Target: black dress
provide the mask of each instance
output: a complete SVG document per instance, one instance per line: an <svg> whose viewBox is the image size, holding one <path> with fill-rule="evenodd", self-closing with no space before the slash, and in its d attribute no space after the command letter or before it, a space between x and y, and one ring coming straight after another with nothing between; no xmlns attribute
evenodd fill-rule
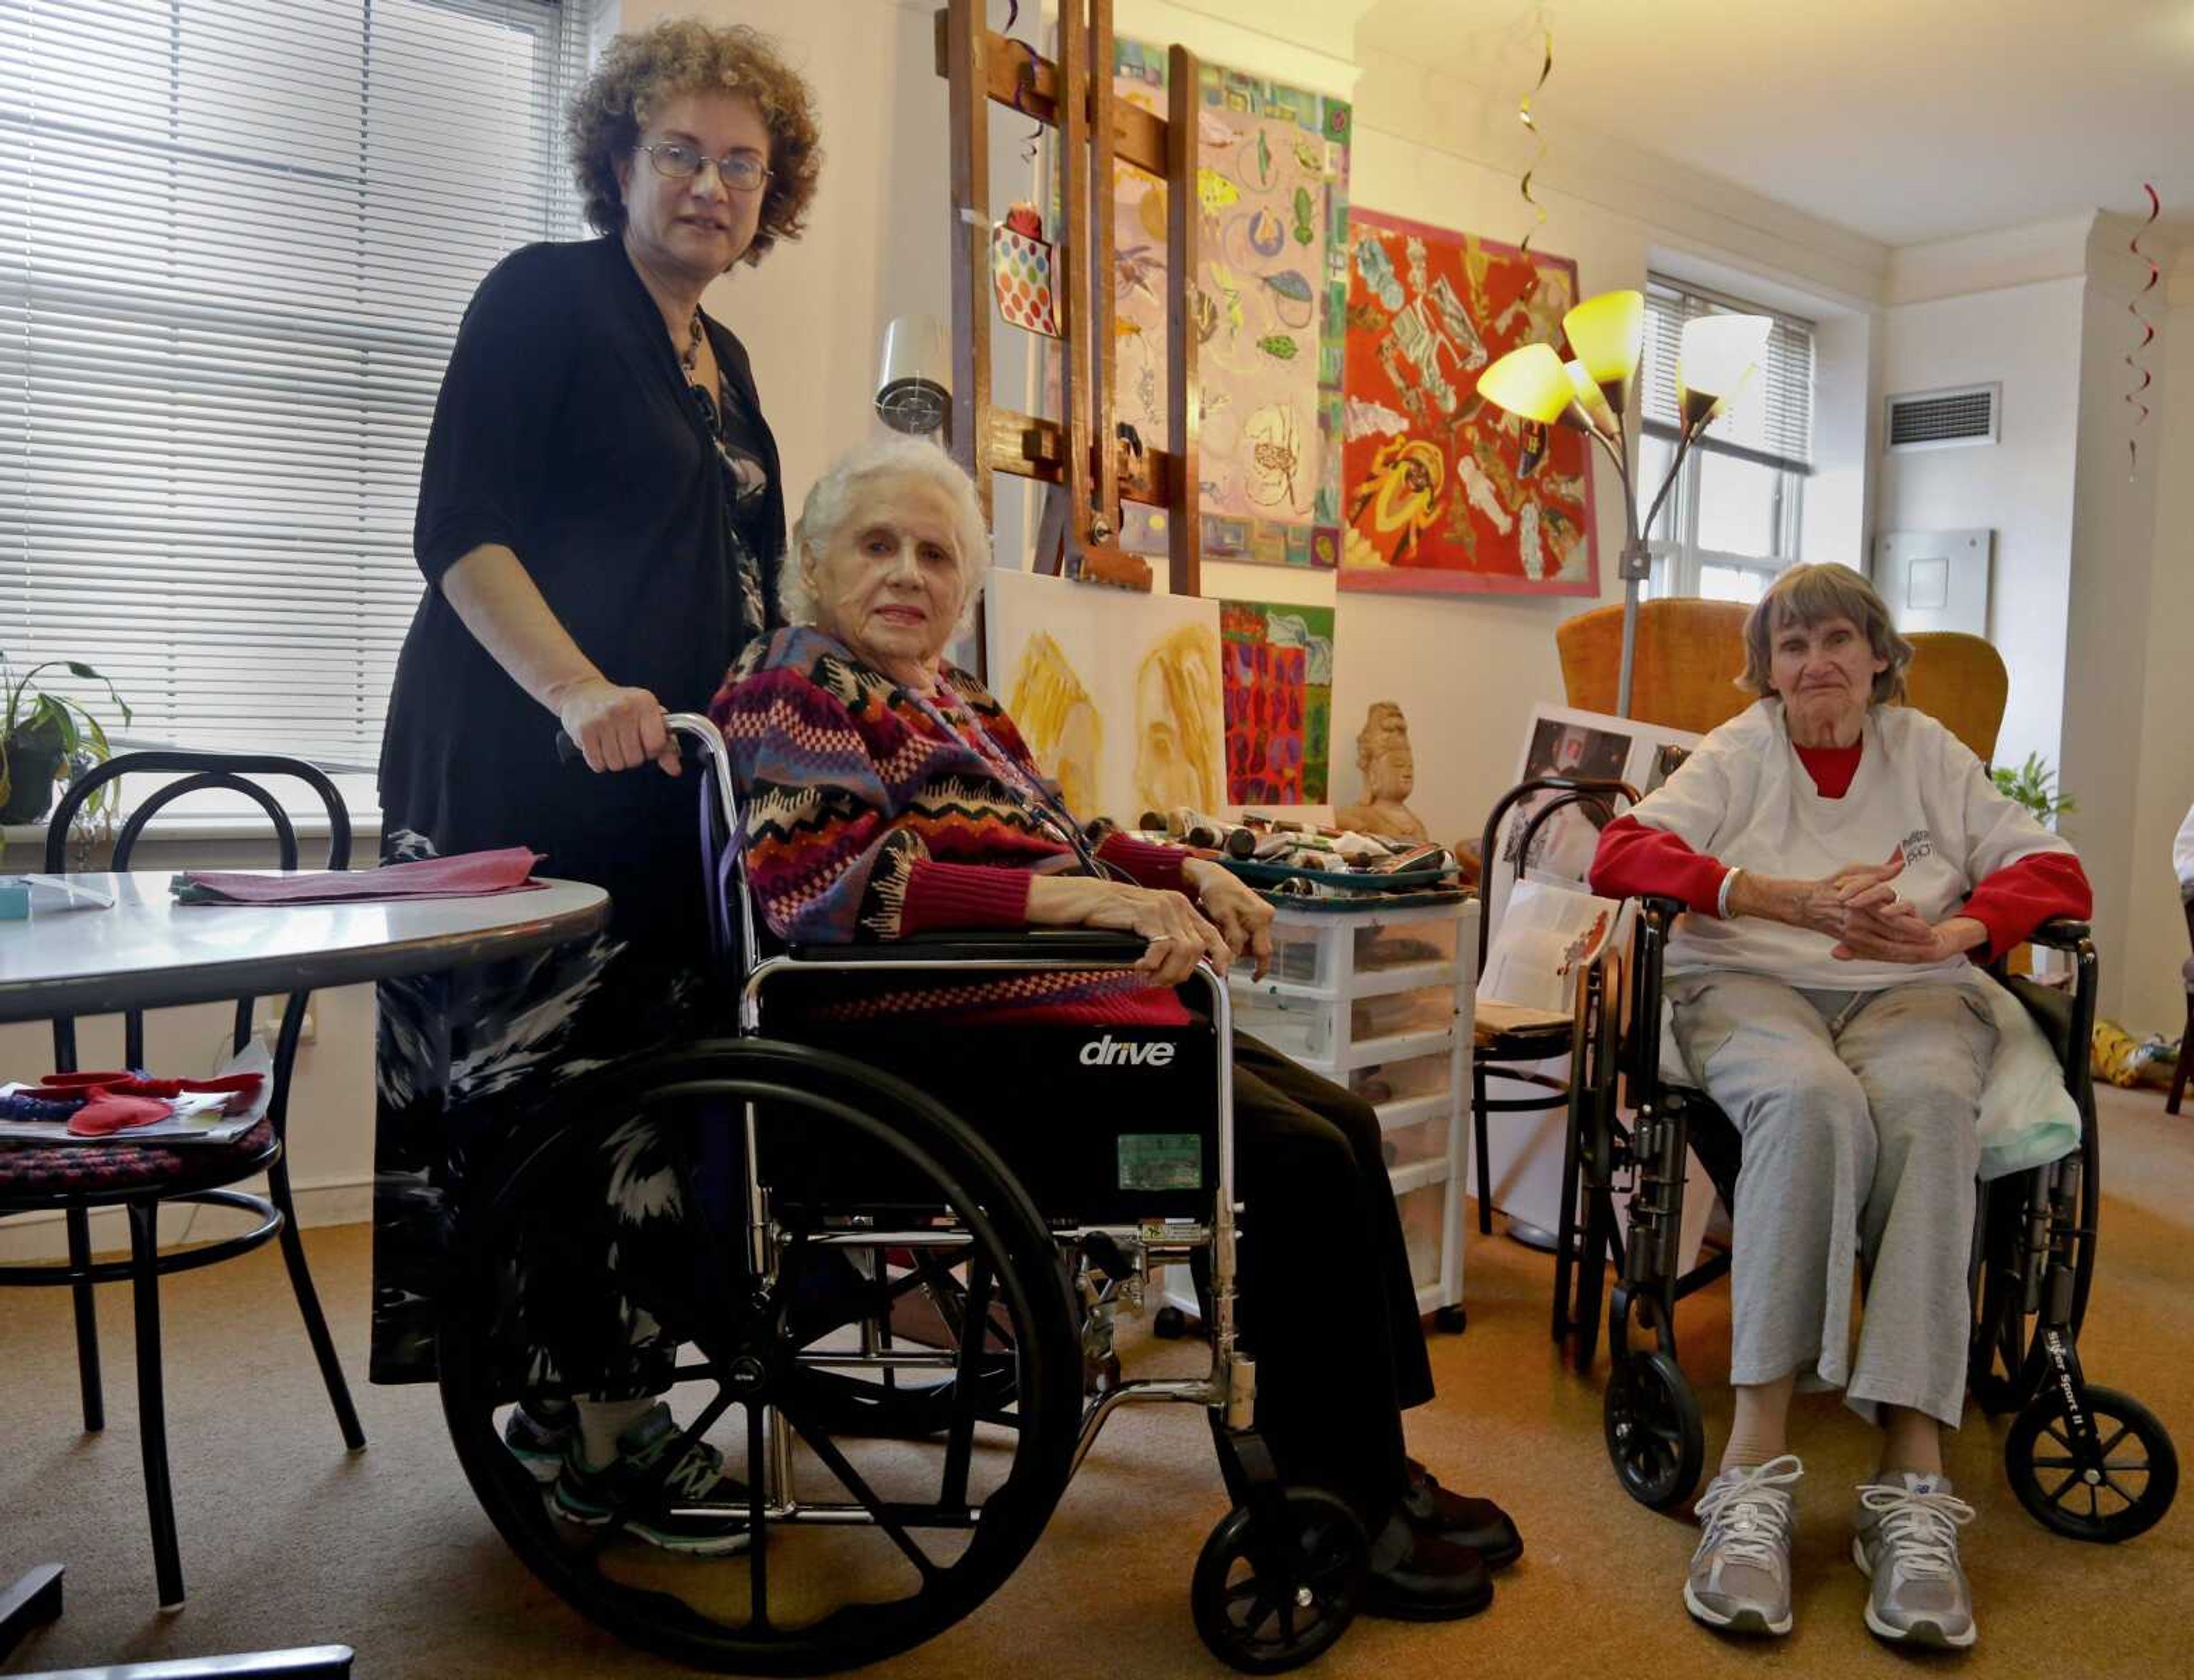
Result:
<svg viewBox="0 0 2194 1680"><path fill-rule="evenodd" d="M594 943L379 988L373 1380L431 1379L435 1287L468 1167L499 1147L520 1116L541 1112L557 1083L589 1067L678 1036L698 1003L705 945L694 776L670 778L652 766L601 776L558 758L554 717L519 687L465 628L438 587L451 565L485 542L509 547L579 647L612 683L649 689L669 710L704 711L740 647L767 622L785 541L779 466L743 347L721 324L705 323L724 381L715 406L688 382L658 310L616 238L521 249L491 272L469 305L440 391L422 470L414 548L428 583L397 668L380 769L384 862L524 844L546 855L543 873L603 885L613 897L611 926Z"/></svg>

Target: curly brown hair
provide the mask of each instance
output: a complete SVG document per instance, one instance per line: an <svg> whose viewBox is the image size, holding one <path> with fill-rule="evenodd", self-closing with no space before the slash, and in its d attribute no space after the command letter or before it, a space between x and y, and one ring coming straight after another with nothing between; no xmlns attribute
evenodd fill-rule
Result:
<svg viewBox="0 0 2194 1680"><path fill-rule="evenodd" d="M746 26L712 26L692 19L663 19L641 32L617 35L606 47L595 72L575 92L566 112L566 135L588 221L605 235L622 232L627 218L616 165L633 153L645 125L665 103L683 95L715 89L739 93L754 99L770 135L769 169L757 230L742 260L755 265L781 239L797 239L816 190L822 159L812 89L785 61L774 41Z"/></svg>

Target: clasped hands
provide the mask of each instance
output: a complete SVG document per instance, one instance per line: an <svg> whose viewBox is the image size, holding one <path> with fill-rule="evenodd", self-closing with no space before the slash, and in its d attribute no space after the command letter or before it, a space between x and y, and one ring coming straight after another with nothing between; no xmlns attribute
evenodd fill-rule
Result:
<svg viewBox="0 0 2194 1680"><path fill-rule="evenodd" d="M1238 952L1251 956L1255 978L1261 978L1269 968L1273 909L1224 868L1206 859L1192 858L1183 865L1183 882L1196 896L1083 876L1037 875L1030 882L1029 915L1036 925L1083 926L1134 933L1149 942L1146 954L1134 966L1155 986L1171 988L1187 981L1200 960L1208 959L1223 973Z"/></svg>
<svg viewBox="0 0 2194 1680"><path fill-rule="evenodd" d="M1879 865L1849 865L1819 880L1777 880L1741 871L1732 891L1732 914L1762 915L1827 935L1836 942L1830 955L1838 960L1875 960L1923 966L1945 961L1985 943L1986 927L1975 918L1955 915L1933 925L1890 884L1905 868L1901 847Z"/></svg>

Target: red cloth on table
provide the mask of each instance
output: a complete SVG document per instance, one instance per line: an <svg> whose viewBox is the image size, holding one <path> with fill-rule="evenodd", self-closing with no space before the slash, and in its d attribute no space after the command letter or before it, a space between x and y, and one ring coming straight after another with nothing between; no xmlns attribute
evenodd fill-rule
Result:
<svg viewBox="0 0 2194 1680"><path fill-rule="evenodd" d="M537 888L543 884L531 880L532 869L544 857L525 847L512 847L400 863L362 871L296 871L275 874L186 871L176 879L213 897L195 901L246 904L290 904L481 896Z"/></svg>

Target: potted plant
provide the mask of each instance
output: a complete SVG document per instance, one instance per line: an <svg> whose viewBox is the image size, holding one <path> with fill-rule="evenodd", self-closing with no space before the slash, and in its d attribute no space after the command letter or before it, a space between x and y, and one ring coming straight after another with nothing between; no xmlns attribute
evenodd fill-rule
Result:
<svg viewBox="0 0 2194 1680"><path fill-rule="evenodd" d="M67 660L46 661L14 678L0 654L0 689L4 689L4 714L0 714L0 825L37 823L50 811L58 784L112 755L109 740L97 717L78 700L33 685L37 678L47 669L62 668L77 679L104 685L126 725L132 719L131 710L109 680L85 663ZM103 788L87 805L89 814L102 815L113 789Z"/></svg>
<svg viewBox="0 0 2194 1680"><path fill-rule="evenodd" d="M2001 793L2028 810L2042 826L2053 829L2059 816L2077 813L2076 800L2056 790L2054 775L2038 754L2030 753L2019 768L1997 767L1991 771L1991 778ZM2058 954L2043 948L2024 946L2012 955L2009 969L2013 973L2030 972L2036 978L2062 984L2069 978L2069 969L2060 965Z"/></svg>
<svg viewBox="0 0 2194 1680"><path fill-rule="evenodd" d="M2025 808L2044 826L2053 829L2059 816L2077 813L2076 800L2053 790L2052 783L2057 779L2037 754L2030 754L2020 768L1997 767L1990 773L1998 790Z"/></svg>

